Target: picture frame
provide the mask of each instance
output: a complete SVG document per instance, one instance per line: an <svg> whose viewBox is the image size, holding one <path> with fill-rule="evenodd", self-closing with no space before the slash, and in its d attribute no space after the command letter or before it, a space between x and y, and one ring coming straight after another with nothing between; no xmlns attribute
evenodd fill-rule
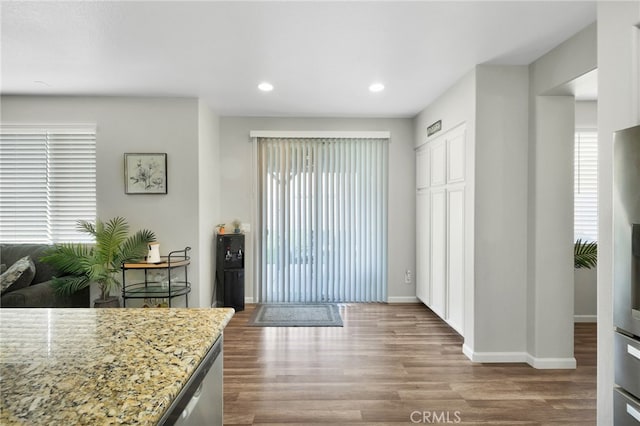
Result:
<svg viewBox="0 0 640 426"><path fill-rule="evenodd" d="M167 153L124 153L124 168L125 190L125 194L167 194Z"/></svg>

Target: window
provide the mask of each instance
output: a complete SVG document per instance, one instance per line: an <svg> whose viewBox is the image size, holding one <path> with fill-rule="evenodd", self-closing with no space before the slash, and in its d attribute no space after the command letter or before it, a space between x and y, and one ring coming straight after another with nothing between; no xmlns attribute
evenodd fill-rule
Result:
<svg viewBox="0 0 640 426"><path fill-rule="evenodd" d="M0 243L30 243L91 242L90 236L76 231L77 220L94 221L96 216L96 126L5 126L0 126Z"/></svg>
<svg viewBox="0 0 640 426"><path fill-rule="evenodd" d="M387 162L388 138L271 138L258 138L260 216L260 258L259 262L260 302L386 302L387 226Z"/></svg>
<svg viewBox="0 0 640 426"><path fill-rule="evenodd" d="M578 130L575 135L574 176L574 236L575 240L580 239L584 241L597 241L597 221L598 217L597 212L598 207L597 190L597 159L598 155L597 132L596 128L586 130Z"/></svg>

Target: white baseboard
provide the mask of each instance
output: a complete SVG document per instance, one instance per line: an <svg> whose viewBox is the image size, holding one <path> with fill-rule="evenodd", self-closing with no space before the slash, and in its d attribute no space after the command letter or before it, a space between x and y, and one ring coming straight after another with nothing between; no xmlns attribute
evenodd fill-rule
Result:
<svg viewBox="0 0 640 426"><path fill-rule="evenodd" d="M597 315L574 315L574 322L577 323L597 323Z"/></svg>
<svg viewBox="0 0 640 426"><path fill-rule="evenodd" d="M387 302L391 304L396 303L418 303L420 302L418 298L414 296L400 296L398 297L388 297Z"/></svg>
<svg viewBox="0 0 640 426"><path fill-rule="evenodd" d="M528 354L527 363L533 367L537 369L575 369L577 365L575 358L536 358Z"/></svg>
<svg viewBox="0 0 640 426"><path fill-rule="evenodd" d="M254 303L254 298L252 297L245 297L245 304L254 304L255 302Z"/></svg>
<svg viewBox="0 0 640 426"><path fill-rule="evenodd" d="M463 344L462 349L463 354L470 360L473 361L473 351L465 344Z"/></svg>
<svg viewBox="0 0 640 426"><path fill-rule="evenodd" d="M471 361L481 363L522 363L527 362L527 358L528 354L524 352L473 352L467 345L463 345L463 352Z"/></svg>
<svg viewBox="0 0 640 426"><path fill-rule="evenodd" d="M462 351L472 362L485 363L526 363L537 369L576 369L576 362L575 358L536 358L525 352L473 352L467 345L463 345Z"/></svg>

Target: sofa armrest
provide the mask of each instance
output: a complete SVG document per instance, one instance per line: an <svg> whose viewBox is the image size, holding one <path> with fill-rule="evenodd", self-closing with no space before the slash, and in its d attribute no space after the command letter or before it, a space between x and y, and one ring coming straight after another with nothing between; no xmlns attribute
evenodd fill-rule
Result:
<svg viewBox="0 0 640 426"><path fill-rule="evenodd" d="M55 291L51 280L50 280L4 294L0 299L0 307L7 307L51 308L64 307L89 307L89 289L88 287L71 295L60 295Z"/></svg>

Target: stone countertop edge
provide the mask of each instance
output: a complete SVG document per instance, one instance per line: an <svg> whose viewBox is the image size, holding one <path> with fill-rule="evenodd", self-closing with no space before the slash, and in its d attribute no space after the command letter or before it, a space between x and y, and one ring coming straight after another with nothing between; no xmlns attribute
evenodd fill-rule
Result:
<svg viewBox="0 0 640 426"><path fill-rule="evenodd" d="M23 309L2 308L0 314L0 425L18 424L41 425L64 424L120 424L155 425L165 412L233 316L235 310L228 308L154 308L95 309L91 308Z"/></svg>

